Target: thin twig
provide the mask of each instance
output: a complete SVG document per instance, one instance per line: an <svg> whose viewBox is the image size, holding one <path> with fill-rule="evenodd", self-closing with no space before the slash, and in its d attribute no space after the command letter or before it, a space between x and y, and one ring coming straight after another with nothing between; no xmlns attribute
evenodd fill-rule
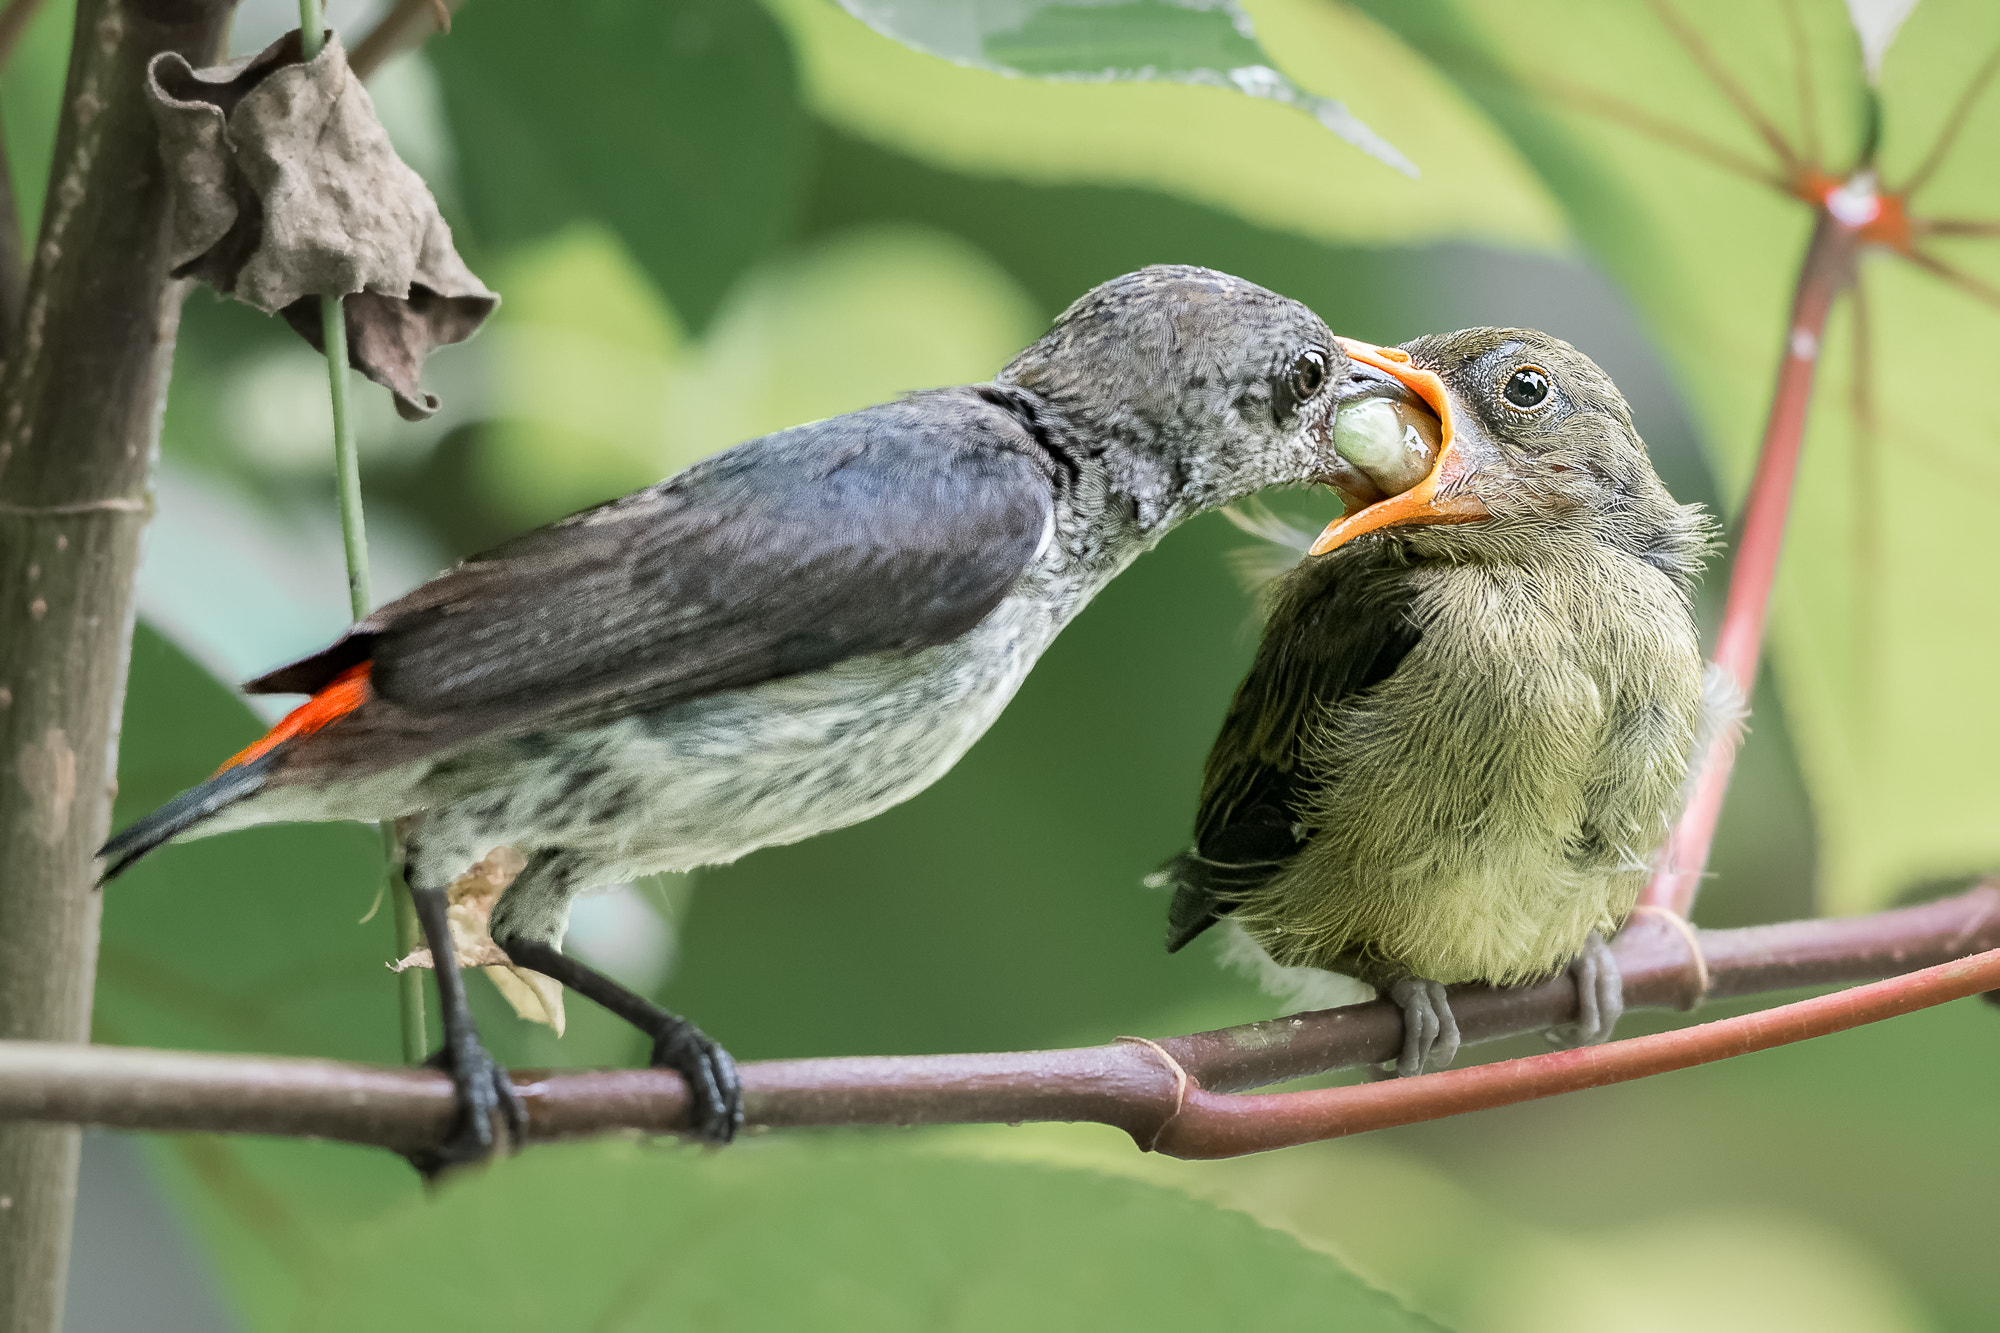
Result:
<svg viewBox="0 0 2000 1333"><path fill-rule="evenodd" d="M1910 199L1940 168L1968 120L1973 107L2000 69L2000 46L1996 46L1975 73L1946 118L1932 147L1910 177L1893 192Z"/></svg>
<svg viewBox="0 0 2000 1333"><path fill-rule="evenodd" d="M0 12L0 71L4 69L16 46L42 4L42 0L10 0Z"/></svg>
<svg viewBox="0 0 2000 1333"><path fill-rule="evenodd" d="M1704 37L1669 0L1647 0L1648 4L1714 86L1725 96L1778 157L1788 175L1795 175L1802 164L1799 155L1775 124L1766 117L1749 92L1728 70Z"/></svg>
<svg viewBox="0 0 2000 1333"><path fill-rule="evenodd" d="M1999 983L2000 887L1986 886L1946 900L1868 917L1693 933L1715 997L1932 970L1893 984L1889 1000L1874 986L1763 1014L1598 1048L1399 1082L1387 1095L1365 1087L1236 1099L1226 1092L1390 1057L1400 1043L1400 1014L1392 1003L1377 1002L1155 1042L1120 1041L1089 1048L990 1054L771 1061L742 1065L747 1121L768 1128L845 1124L1095 1121L1123 1128L1141 1144L1192 1157L1253 1150L1611 1082L1829 1031ZM321 1137L406 1151L433 1145L450 1129L455 1109L450 1077L438 1071L283 1058L0 1041L0 1118L164 1131L236 1132ZM529 1110L531 1138L546 1140L617 1130L672 1134L689 1128L685 1083L671 1070L517 1071L513 1077ZM1686 936L1648 915L1619 939L1618 949L1632 1007L1685 1009L1700 999ZM1560 979L1519 990L1454 987L1452 1007L1474 1041L1574 1021L1575 986ZM1987 971L1950 970L1953 962L1976 952Z"/></svg>
<svg viewBox="0 0 2000 1333"><path fill-rule="evenodd" d="M1660 1074L1846 1030L2000 988L2000 949L1897 978L1709 1024L1592 1047L1557 1052L1432 1075L1314 1091L1233 1097L1195 1091L1158 1133L1156 1150L1183 1158L1217 1158L1270 1150L1514 1104Z"/></svg>
<svg viewBox="0 0 2000 1333"><path fill-rule="evenodd" d="M333 429L338 501L352 619L362 621L373 608L357 445L348 408L349 356L343 297L335 293L320 295L322 343L327 364ZM409 970L397 976L401 1038L405 1059L415 1064L427 1054L422 981L420 976ZM392 916L400 958L416 947L417 927L413 906L394 882L403 858L399 839L392 824L381 825L385 867L395 905ZM317 57L324 44L324 21L320 0L299 0L302 59L309 62Z"/></svg>
<svg viewBox="0 0 2000 1333"><path fill-rule="evenodd" d="M349 56L349 65L357 77L365 80L393 55L418 44L435 32L450 32L450 13L463 4L465 0L399 0L392 8L353 49Z"/></svg>

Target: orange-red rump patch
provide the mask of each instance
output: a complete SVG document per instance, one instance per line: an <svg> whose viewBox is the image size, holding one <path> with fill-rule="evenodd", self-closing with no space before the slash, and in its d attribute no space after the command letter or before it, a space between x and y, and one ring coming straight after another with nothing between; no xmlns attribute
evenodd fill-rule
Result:
<svg viewBox="0 0 2000 1333"><path fill-rule="evenodd" d="M285 741L313 733L360 707L370 697L369 676L371 663L365 661L339 674L324 688L286 716L259 740L232 757L218 769L219 773L261 757Z"/></svg>

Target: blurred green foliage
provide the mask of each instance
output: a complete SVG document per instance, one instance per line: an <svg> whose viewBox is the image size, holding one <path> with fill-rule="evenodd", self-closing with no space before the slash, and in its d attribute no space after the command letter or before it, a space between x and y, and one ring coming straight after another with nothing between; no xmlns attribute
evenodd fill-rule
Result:
<svg viewBox="0 0 2000 1333"><path fill-rule="evenodd" d="M951 65L896 46L824 1L471 1L449 35L383 69L372 84L391 136L434 175L468 257L506 301L489 331L431 363L446 412L426 426L368 414L362 424L379 587L391 591L492 540L659 477L737 439L930 385L985 378L1087 286L1152 261L1205 262L1307 300L1341 332L1386 343L1460 323L1537 323L1582 344L1625 384L1663 473L1683 498L1716 500L1696 434L1736 494L1798 241L1796 214L1615 132L1528 114L1451 59L1467 43L1574 64L1640 92L1655 78L1704 130L1738 136L1637 4L1516 24L1442 7L1251 2L1264 47L1308 91L1339 98L1423 167L1417 182L1368 160L1296 112L1213 88L1039 83ZM654 1327L828 1326L834 1308L871 1327L1409 1326L1340 1265L1463 1333L1688 1327L1876 1333L1992 1327L1992 1014L1964 1005L1675 1077L1235 1163L1162 1162L1093 1127L796 1135L714 1157L617 1143L542 1150L426 1199L400 1161L340 1145L188 1136L147 1141L159 1179L201 1236L246 1327ZM1137 881L1186 836L1201 759L1255 637L1224 557L1241 535L1203 519L1136 565L1058 642L993 732L937 787L868 824L702 874L666 919L665 997L744 1057L1035 1047L1267 1017L1270 1002L1202 955L1161 952L1163 904ZM143 605L175 638L139 634L121 752L120 822L203 776L260 724L203 666L249 671L339 631L344 601L325 465L324 382L312 356L271 322L197 295L182 326ZM379 878L374 835L358 828L277 828L167 849L108 890L96 1036L103 1041L393 1060L396 1034L387 912L363 923ZM1739 925L1811 911L1815 836L1777 696L1762 688L1701 916ZM8 150L32 225L56 117L70 8L47 4L0 82ZM521 1022L475 980L482 1030L510 1064L633 1063L633 1034L578 999L565 1038ZM1824 839L1850 904L1952 868L1977 849L1855 866L1854 787L1816 761L1814 798L1844 826ZM1809 535L1794 543L1781 619L1845 576L1844 503L1808 482ZM1825 744L1828 696L1798 684L1811 635L1784 629L1784 701ZM1568 246L1571 225L1652 318L1659 356ZM1787 76L1756 30L1728 48L1777 103ZM1839 7L1806 5L1834 88ZM1961 641L1927 626L1898 639L1899 663ZM1964 684L1943 677L1924 699L1967 703ZM1845 467L1821 431L1811 467ZM1918 55L1956 72L1977 50ZM1903 576L1914 607L1936 588Z"/></svg>
<svg viewBox="0 0 2000 1333"><path fill-rule="evenodd" d="M719 1156L611 1142L551 1148L508 1163L432 1201L402 1207L358 1240L302 1329L458 1326L535 1329L692 1327L726 1333L798 1328L882 1333L1221 1326L1248 1317L1273 1330L1338 1328L1356 1333L1414 1333L1433 1326L1288 1237L1169 1189L1062 1169L914 1156L894 1142L836 1144L751 1142ZM453 1278L448 1284L405 1261L418 1248Z"/></svg>
<svg viewBox="0 0 2000 1333"><path fill-rule="evenodd" d="M694 329L703 328L736 278L782 236L803 181L807 127L794 90L790 53L778 27L760 7L731 0L681 0L666 6L644 0L575 0L558 7L534 0L482 0L454 24L453 40L435 48L470 221L482 239L495 245L531 239L587 215L612 228L657 287Z"/></svg>

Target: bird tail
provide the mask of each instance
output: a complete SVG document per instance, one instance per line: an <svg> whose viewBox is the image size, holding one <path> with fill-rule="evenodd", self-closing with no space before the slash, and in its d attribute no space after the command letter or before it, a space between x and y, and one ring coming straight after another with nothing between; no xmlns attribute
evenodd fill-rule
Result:
<svg viewBox="0 0 2000 1333"><path fill-rule="evenodd" d="M359 707L370 697L370 664L364 661L341 672L306 702L285 717L256 742L231 758L207 781L184 792L111 838L97 854L107 862L101 883L116 877L149 852L263 788L277 760L279 747L296 738L311 734Z"/></svg>
<svg viewBox="0 0 2000 1333"><path fill-rule="evenodd" d="M1147 888L1175 890L1169 906L1166 948L1169 953L1177 952L1213 925L1236 904L1220 899L1211 884L1212 867L1191 849L1172 858L1143 881Z"/></svg>
<svg viewBox="0 0 2000 1333"><path fill-rule="evenodd" d="M227 767L205 782L186 791L113 836L97 854L106 861L101 883L116 878L145 854L262 788L275 759L268 753L249 761Z"/></svg>

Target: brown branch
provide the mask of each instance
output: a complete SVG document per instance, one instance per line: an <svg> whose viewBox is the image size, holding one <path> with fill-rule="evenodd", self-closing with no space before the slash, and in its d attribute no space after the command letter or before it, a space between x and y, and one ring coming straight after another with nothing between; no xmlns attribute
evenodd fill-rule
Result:
<svg viewBox="0 0 2000 1333"><path fill-rule="evenodd" d="M1160 1041L1125 1040L1099 1047L1010 1053L772 1061L742 1065L748 1123L771 1128L813 1125L1095 1121L1123 1128L1143 1146L1194 1156L1280 1145L1255 1138L1355 1132L1385 1115L1418 1120L1677 1067L1702 1059L1889 1015L1864 989L1819 1000L1809 1022L1784 1009L1678 1032L1595 1049L1401 1081L1387 1095L1368 1087L1244 1099L1227 1092L1392 1057L1401 1041L1396 1007L1383 1001ZM320 1137L407 1151L439 1142L455 1114L449 1079L437 1071L308 1060L0 1041L0 1118L160 1131L238 1132ZM2000 948L2000 886L1989 885L1943 901L1859 918L1694 933L1707 966L1708 995L1722 997L1896 975ZM687 1128L687 1096L679 1076L663 1069L516 1073L535 1139L552 1139L621 1129L670 1134ZM1657 916L1645 916L1619 938L1630 1007L1687 1009L1700 1000L1686 936ZM1558 980L1519 990L1454 987L1453 1006L1468 1041L1490 1040L1574 1021L1574 986ZM1897 992L1901 1006L1965 983L1955 975ZM1982 972L1981 990L2000 985Z"/></svg>
<svg viewBox="0 0 2000 1333"><path fill-rule="evenodd" d="M46 202L16 338L0 378L0 774L0 1013L0 1037L76 1042L87 1038L98 935L95 852L109 828L119 719L133 616L131 586L182 288L168 277L168 196L143 87L146 61L168 48L206 65L217 48L231 5L224 0L79 0ZM39 1333L58 1328L78 1159L74 1129L8 1124L0 1132L0 1329Z"/></svg>
<svg viewBox="0 0 2000 1333"><path fill-rule="evenodd" d="M1268 1150L1487 1109L1650 1076L1842 1031L2000 987L2000 948L1904 976L1718 1022L1593 1047L1557 1052L1412 1079L1297 1093L1231 1097L1195 1090L1149 1146L1183 1158L1216 1158Z"/></svg>
<svg viewBox="0 0 2000 1333"><path fill-rule="evenodd" d="M419 45L435 32L449 32L451 13L463 4L465 0L397 0L396 4L350 52L348 62L356 77L365 80L390 58L404 50Z"/></svg>

